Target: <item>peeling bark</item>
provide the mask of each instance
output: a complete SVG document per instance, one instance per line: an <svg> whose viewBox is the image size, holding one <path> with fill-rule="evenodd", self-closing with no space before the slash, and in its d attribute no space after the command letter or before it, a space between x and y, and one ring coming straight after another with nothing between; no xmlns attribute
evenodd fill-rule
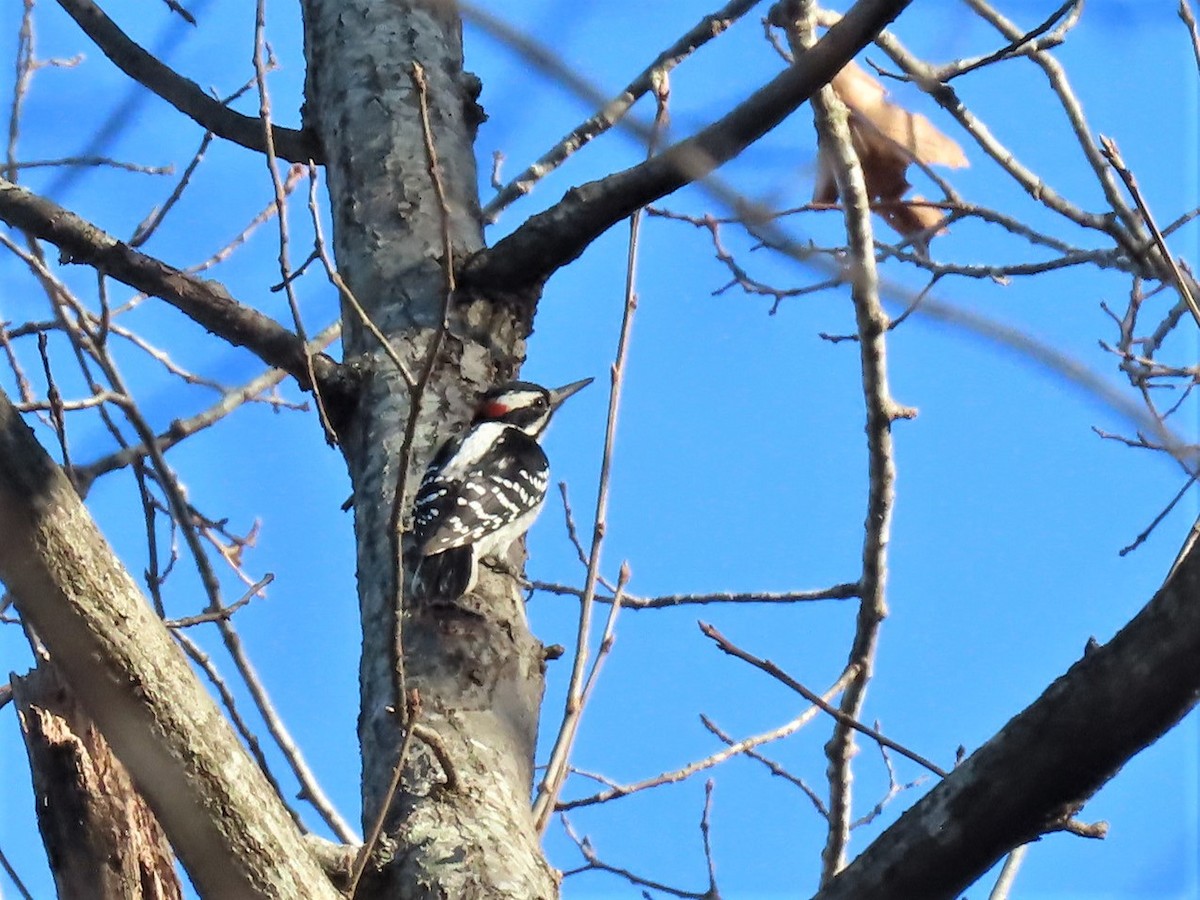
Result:
<svg viewBox="0 0 1200 900"><path fill-rule="evenodd" d="M66 689L49 663L44 662L29 675L12 679L13 693L32 771L38 823L60 898L89 897L106 900L136 897L146 900L176 900L183 895L174 868L174 857L158 822L135 788L125 767L116 759L106 741Z"/></svg>

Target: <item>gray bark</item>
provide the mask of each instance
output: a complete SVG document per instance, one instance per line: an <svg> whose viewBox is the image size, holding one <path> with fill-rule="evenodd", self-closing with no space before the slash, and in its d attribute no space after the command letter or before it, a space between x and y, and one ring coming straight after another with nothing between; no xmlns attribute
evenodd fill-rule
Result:
<svg viewBox="0 0 1200 900"><path fill-rule="evenodd" d="M0 395L0 573L25 623L35 631L88 715L94 720L151 805L198 890L206 897L334 898L338 895L304 848L294 823L227 723L99 531L63 473L47 455L4 394Z"/></svg>
<svg viewBox="0 0 1200 900"><path fill-rule="evenodd" d="M445 788L446 772L421 739L414 740L401 789L390 809L386 859L366 873L364 896L548 898L557 894L556 882L542 855L530 813L531 768L543 682L543 647L529 634L520 597L512 578L486 572L475 592L455 606L416 605L399 600L391 519L411 395L400 375L353 313L344 309L346 361L362 368L365 382L355 410L340 437L354 487L358 588L363 630L360 721L365 831L383 802L405 728L394 640L398 607L403 607L402 682L421 696L421 725L436 732L454 771L455 789ZM307 0L304 7L307 63L306 126L317 133L324 149L338 267L358 300L414 373L419 373L442 320L448 268L482 247L473 144L478 115L475 78L463 71L459 15L452 4L330 0ZM515 302L477 295L453 297L439 357L421 399L405 481L408 495L436 446L462 424L480 390L514 375L524 354L534 297ZM412 71L414 60L426 71L433 136L447 193L447 211L441 208L431 179ZM449 226L454 260L444 258L442 224Z"/></svg>

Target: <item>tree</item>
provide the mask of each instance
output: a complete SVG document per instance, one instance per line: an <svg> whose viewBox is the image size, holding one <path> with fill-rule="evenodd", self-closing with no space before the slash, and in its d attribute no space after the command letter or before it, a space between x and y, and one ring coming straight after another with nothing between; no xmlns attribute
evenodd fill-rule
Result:
<svg viewBox="0 0 1200 900"><path fill-rule="evenodd" d="M1028 31L975 1L970 7L1000 35L997 53L935 68L883 30L907 3L861 0L840 16L789 2L769 10L770 35L789 62L756 86L737 80L738 101L705 107L710 124L667 135L668 72L755 6L734 1L686 33L598 115L481 209L476 168L480 81L464 69L460 10L449 4L306 1L304 116L284 126L262 2L256 11L248 115L210 96L142 48L90 0L57 2L118 69L161 98L154 116L186 116L206 130L197 159L238 144L236 176L209 186L212 204L231 203L267 166L272 197L260 218L278 220L274 274L206 281L149 252L156 229L194 227L197 168L188 167L171 199L125 243L107 234L133 230L100 189L73 211L59 182L27 190L22 114L43 58L33 53L34 4L25 4L0 217L12 228L4 244L48 301L52 316L4 325L15 405L4 406L0 514L6 536L0 571L42 670L61 678L86 715L62 714L66 734L90 734L89 716L125 765L202 896L323 896L355 880L359 896L555 896L558 878L538 846L551 813L631 794L628 784L561 801L581 709L615 631L635 610L721 601L744 617L748 602L782 607L809 625L831 601L852 601L856 616L824 701L759 651L707 624L705 638L815 703L785 729L831 715L827 789L811 795L822 812L821 896L955 896L1014 848L1053 830L1098 833L1075 819L1080 807L1129 757L1170 728L1195 702L1195 558L1188 544L1147 607L959 765L893 740L862 722L887 612L896 453L891 432L914 413L889 388L888 342L905 338L881 303L885 296L1008 345L1091 388L1126 417L1125 440L1176 461L1190 484L1195 453L1171 428L1192 407L1159 405L1157 385L1191 385L1195 367L1175 347L1192 326L1194 282L1169 251L1187 216L1158 229L1119 152L1094 136L1053 53L1081 14L1071 3ZM857 410L866 409L866 529L839 542L852 571L821 589L745 595L636 596L638 560L607 582L601 577L613 435L636 299L631 273L624 300L593 532L577 544L588 570L582 586L492 570L461 604L415 604L398 567L412 488L436 446L464 422L481 390L518 373L530 334L547 316L545 283L631 216L630 273L642 208L690 185L687 206L725 204L733 216L655 209L675 236L686 222L708 231L734 287L781 304L822 289L851 300L852 335L861 374ZM170 464L216 421L253 397L284 408L293 392L262 394L287 379L310 396L320 431L339 450L351 483L361 644L359 727L364 853L322 792L269 704L241 641L245 619L228 586L241 576L247 602L266 586L245 563L257 536L204 509ZM1134 392L1086 377L1061 352L927 295L962 276L1006 278L1086 267L1114 271L1134 287L1109 347ZM956 79L1012 73L1020 65L1040 67L1067 118L1054 141L1079 147L1102 206L1077 204L1016 158L963 101ZM710 172L752 146L810 100L821 140L817 202L799 211L817 243L799 241L781 203L751 201ZM864 69L856 91L832 78L873 39L892 67L917 85L912 107L943 114L976 165L989 159L1021 199L1010 210L966 201L932 166L959 159L930 151L931 132L904 107L884 105ZM613 163L592 182L563 172L571 190L488 245L482 227L591 137L600 137L648 94L659 114L638 132L653 150L623 170ZM233 711L241 698L215 678L213 666L177 612L199 590L205 598L202 626L214 627L305 795L343 847L303 839L267 757ZM889 799L903 784L889 774L898 753L940 780L847 867L860 743L888 747ZM144 533L148 603L76 501L125 468ZM563 703L543 703L544 675L555 654L526 623L524 588L582 599ZM271 367L239 387L191 373L202 356L157 323L162 302ZM221 391L212 410L167 420L144 399L157 382L123 375L132 358L165 364L175 377ZM53 705L27 681L15 682L36 782L53 791L32 723ZM1002 239L1021 262L998 263L978 236L966 264L941 251L971 228ZM68 867L61 802L49 804L40 824L63 885ZM99 425L110 433L114 451L81 463L75 434ZM691 384L687 406L714 411L733 395ZM60 472L13 413L41 414L43 442L58 451ZM943 196L933 203L904 193L914 169ZM508 34L531 64L556 65L534 42ZM483 11L465 10L478 29L501 35L503 26ZM77 798L132 793L79 780ZM185 654L218 685L214 700L186 666ZM311 530L344 529L327 503ZM160 872L162 840L146 825L147 852ZM341 320L314 335L306 320L327 321L336 294ZM610 866L582 840L585 870ZM763 737L730 742L729 757L761 746ZM902 238L878 236L871 206ZM756 503L770 502L778 477L755 488ZM711 880L709 793L702 822ZM539 717L547 739L534 767ZM265 295L272 278L289 309ZM655 509L655 484L639 508ZM758 459L751 444L736 463ZM773 258L758 264L751 243Z"/></svg>

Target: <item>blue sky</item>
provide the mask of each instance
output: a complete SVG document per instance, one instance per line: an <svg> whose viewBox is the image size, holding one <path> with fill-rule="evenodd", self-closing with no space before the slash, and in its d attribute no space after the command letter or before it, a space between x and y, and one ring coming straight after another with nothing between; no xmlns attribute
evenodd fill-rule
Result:
<svg viewBox="0 0 1200 900"><path fill-rule="evenodd" d="M1135 554L1118 556L1183 484L1171 460L1099 440L1091 430L1130 431L1113 410L1016 353L916 316L894 332L889 345L894 395L921 414L896 426L898 497L891 549L890 606L864 718L943 766L983 742L1079 657L1089 636L1107 640L1153 594L1197 511L1188 497ZM616 451L604 568L610 577L628 559L637 595L816 588L856 578L866 489L857 349L817 337L853 330L852 309L841 293L791 299L769 316L771 300L718 291L728 280L701 231L655 218L644 225L637 313ZM239 614L239 627L285 720L344 816L357 819L356 698L357 626L347 476L311 416L251 406L169 454L199 508L243 531L262 521L249 570L276 574L268 597ZM780 607L714 606L621 614L616 643L581 729L575 764L623 783L679 767L719 748L698 717L701 712L738 738L784 723L803 708L787 690L717 651L695 626L699 618L821 691L843 667L855 616L849 601ZM1161 223L1197 206L1196 68L1173 3L1110 2L1091 4L1060 54L1093 127L1117 140ZM1031 849L1017 883L1018 898L1184 898L1199 894L1196 716L1135 759L1081 814L1112 825L1103 843L1055 834ZM606 403L604 388L620 319L626 231L618 226L546 286L523 375L550 384L598 376L560 415L546 443L556 479L566 480L583 530L593 507ZM752 760L736 759L714 771L713 839L719 886L728 897L807 896L815 888L824 826L803 795ZM1024 329L1125 388L1097 341L1116 338L1100 301L1120 309L1129 288L1124 276L1079 268L1006 284L947 278L934 295ZM710 9L701 4L529 3L508 4L503 13L610 94ZM606 862L693 891L707 886L699 829L705 776L571 814ZM960 96L1020 158L1074 202L1096 209L1101 197L1036 68L1020 60L960 80ZM40 55L88 55L78 70L42 72L29 98L21 156L32 159L76 154L129 88L61 12L44 2L37 17ZM512 176L591 111L562 88L531 73L519 57L469 27L468 67L482 77L488 120L478 142L484 195L491 151L503 150ZM215 142L175 217L146 249L177 265L195 262L229 239L271 196L265 166L249 152ZM170 63L199 83L228 93L250 75L252 4L198 3L195 31L130 2L109 2L108 13L146 46L167 46ZM680 136L718 116L779 70L753 13L673 74L673 127ZM806 107L721 173L748 196L782 206L806 202L811 191L814 141ZM173 179L100 171L66 185L35 169L23 181L124 237L169 190ZM35 836L21 747L11 706L0 717L0 806L0 845L39 897L52 895ZM896 28L911 49L935 61L992 51L1002 43L959 4L915 4ZM135 104L108 155L145 164L186 163L201 133L156 99ZM259 371L250 356L201 339L197 328L151 301L133 320L181 360L232 384ZM492 242L575 185L638 161L644 152L626 135L612 134L583 150L489 231ZM269 228L212 273L241 298L285 318ZM133 571L145 567L144 537L127 474L101 480L89 505ZM965 197L1064 232L963 139L972 166L949 177ZM283 67L271 79L277 119L295 125L303 72L292 5L273 5L268 33ZM212 401L131 353L123 360L149 415L161 426ZM530 536L530 577L581 585L583 577L553 498ZM934 242L934 254L963 262L1018 261L1029 254L1001 232L965 222ZM829 722L819 720L767 752L820 790ZM534 630L543 642L571 645L577 608L567 600L538 594L529 607ZM727 244L758 277L785 286L807 285L824 274L771 260L728 228ZM18 321L46 314L17 264L0 259L0 318ZM865 814L888 786L875 747L863 746L856 769L856 808ZM336 310L333 290L311 276L297 283L308 324L323 325ZM640 896L611 875L586 874L566 881L567 898ZM552 739L569 665L565 659L550 668L542 753ZM850 853L858 852L924 790L916 787L893 801L875 823L855 831ZM29 662L18 629L0 628L0 663L19 673ZM895 97L957 137L949 120L908 85L892 85ZM72 444L83 461L107 450L101 429L80 420ZM167 597L176 615L201 605L194 581L178 576ZM1055 4L1005 2L1004 12L1027 28L1040 22ZM836 241L833 217L798 219L795 232L823 244ZM553 863L570 869L580 857L555 824L546 843ZM708 197L688 191L660 205L693 213L714 209ZM1195 361L1195 333L1183 327L1170 348L1174 358ZM0 9L2 54L14 46L18 10ZM1177 236L1172 249L1196 261L1196 226ZM922 282L894 267L887 276L909 290ZM86 271L64 272L83 293L92 281ZM897 776L909 782L922 772L900 759ZM592 786L575 779L564 795L585 796ZM11 93L11 68L3 68L0 97ZM302 230L307 214L297 203L291 224Z"/></svg>

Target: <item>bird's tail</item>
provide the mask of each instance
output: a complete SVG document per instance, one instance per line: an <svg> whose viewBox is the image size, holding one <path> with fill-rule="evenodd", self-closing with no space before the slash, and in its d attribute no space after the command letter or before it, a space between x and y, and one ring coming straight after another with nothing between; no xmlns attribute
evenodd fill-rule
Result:
<svg viewBox="0 0 1200 900"><path fill-rule="evenodd" d="M414 592L417 597L430 601L454 602L470 590L474 582L474 550L470 545L453 548L422 558L415 569Z"/></svg>

